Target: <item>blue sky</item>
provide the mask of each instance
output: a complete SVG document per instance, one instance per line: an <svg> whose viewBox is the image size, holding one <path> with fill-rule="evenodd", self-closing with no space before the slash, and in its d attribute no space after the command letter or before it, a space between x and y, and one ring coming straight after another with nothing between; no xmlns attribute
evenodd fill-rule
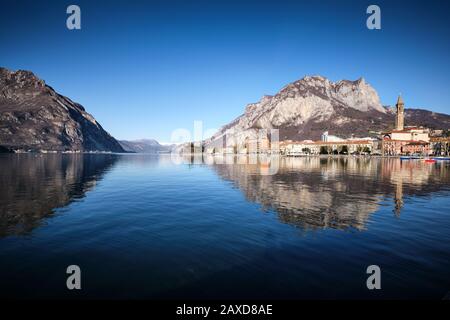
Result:
<svg viewBox="0 0 450 320"><path fill-rule="evenodd" d="M397 94L402 91L407 107L421 107L438 112L450 113L450 23L448 19L450 8L449 1L281 1L188 0L180 1L20 1L1 2L0 21L0 66L33 71L59 92L84 105L109 132L118 139L156 138L160 141L169 141L173 130L179 128L193 129L193 120L202 120L206 129L217 128L229 122L242 113L247 103L258 101L262 95L275 93L285 85L306 75L320 74L333 80L365 78L378 92L384 104L395 104ZM66 7L71 4L80 5L82 13L82 31L69 31L66 27ZM371 31L366 28L366 7L371 4L379 4L382 15L382 30Z"/></svg>

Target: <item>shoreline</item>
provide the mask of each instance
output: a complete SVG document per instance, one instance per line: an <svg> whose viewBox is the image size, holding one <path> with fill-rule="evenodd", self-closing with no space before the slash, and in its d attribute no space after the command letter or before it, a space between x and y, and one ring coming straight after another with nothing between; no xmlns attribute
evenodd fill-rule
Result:
<svg viewBox="0 0 450 320"><path fill-rule="evenodd" d="M399 159L403 157L410 157L410 160L422 160L434 158L449 158L450 155L433 155L419 156L397 155L340 155L332 154L294 155L264 153L242 154L237 154L217 153L213 154L201 153L159 153L149 153L127 152L96 151L95 151L12 151L8 152L0 152L0 154L16 154L18 155L23 154L46 155L103 155L107 154L124 155L138 155L161 156L175 155L182 157L203 157L207 156L214 157L248 157L263 156L287 158L362 158L366 159L375 158L386 158Z"/></svg>

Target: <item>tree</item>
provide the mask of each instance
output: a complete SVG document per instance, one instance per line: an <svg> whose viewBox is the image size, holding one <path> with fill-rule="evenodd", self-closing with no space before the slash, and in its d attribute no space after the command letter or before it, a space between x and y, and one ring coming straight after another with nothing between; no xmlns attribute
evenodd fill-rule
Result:
<svg viewBox="0 0 450 320"><path fill-rule="evenodd" d="M443 150L444 154L448 156L450 153L450 143L448 142L444 142L443 145Z"/></svg>
<svg viewBox="0 0 450 320"><path fill-rule="evenodd" d="M311 152L312 151L308 148L303 148L302 151L303 152L306 154L310 154Z"/></svg>

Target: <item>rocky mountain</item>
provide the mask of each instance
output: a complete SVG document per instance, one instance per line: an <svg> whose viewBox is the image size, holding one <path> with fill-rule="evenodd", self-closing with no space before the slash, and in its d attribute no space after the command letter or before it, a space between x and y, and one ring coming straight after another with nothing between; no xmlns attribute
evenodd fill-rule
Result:
<svg viewBox="0 0 450 320"><path fill-rule="evenodd" d="M162 153L167 153L171 151L173 146L171 145L162 145L157 141L153 139L141 139L139 140L128 141L126 140L119 140L119 142L122 147L126 152L143 153L155 154Z"/></svg>
<svg viewBox="0 0 450 320"><path fill-rule="evenodd" d="M206 141L206 145L212 145L231 138L238 144L242 144L246 138L255 138L259 129L279 129L280 140L302 140L307 139L318 140L324 131L330 131L331 134L343 137L349 137L353 135L361 137L375 136L377 132L393 128L395 113L391 108L384 108L375 89L362 78L355 81L344 80L333 82L321 76L307 76L302 79L294 82L286 86L274 96L264 96L259 102L248 105L243 114L229 124L223 127L211 138ZM450 128L450 116L419 109L408 109L405 114L405 121L407 125L425 125L431 128ZM226 135L226 139L221 139Z"/></svg>
<svg viewBox="0 0 450 320"><path fill-rule="evenodd" d="M98 151L125 152L120 145L81 105L72 101L68 98L59 94L42 80L35 76L32 72L19 70L15 72L0 67L0 149L5 150L40 151Z"/></svg>

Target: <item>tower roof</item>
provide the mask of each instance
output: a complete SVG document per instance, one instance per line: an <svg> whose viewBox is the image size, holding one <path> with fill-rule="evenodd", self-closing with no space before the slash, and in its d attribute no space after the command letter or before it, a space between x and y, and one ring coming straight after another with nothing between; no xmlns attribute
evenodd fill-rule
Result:
<svg viewBox="0 0 450 320"><path fill-rule="evenodd" d="M397 104L404 104L403 100L401 95L398 96Z"/></svg>

